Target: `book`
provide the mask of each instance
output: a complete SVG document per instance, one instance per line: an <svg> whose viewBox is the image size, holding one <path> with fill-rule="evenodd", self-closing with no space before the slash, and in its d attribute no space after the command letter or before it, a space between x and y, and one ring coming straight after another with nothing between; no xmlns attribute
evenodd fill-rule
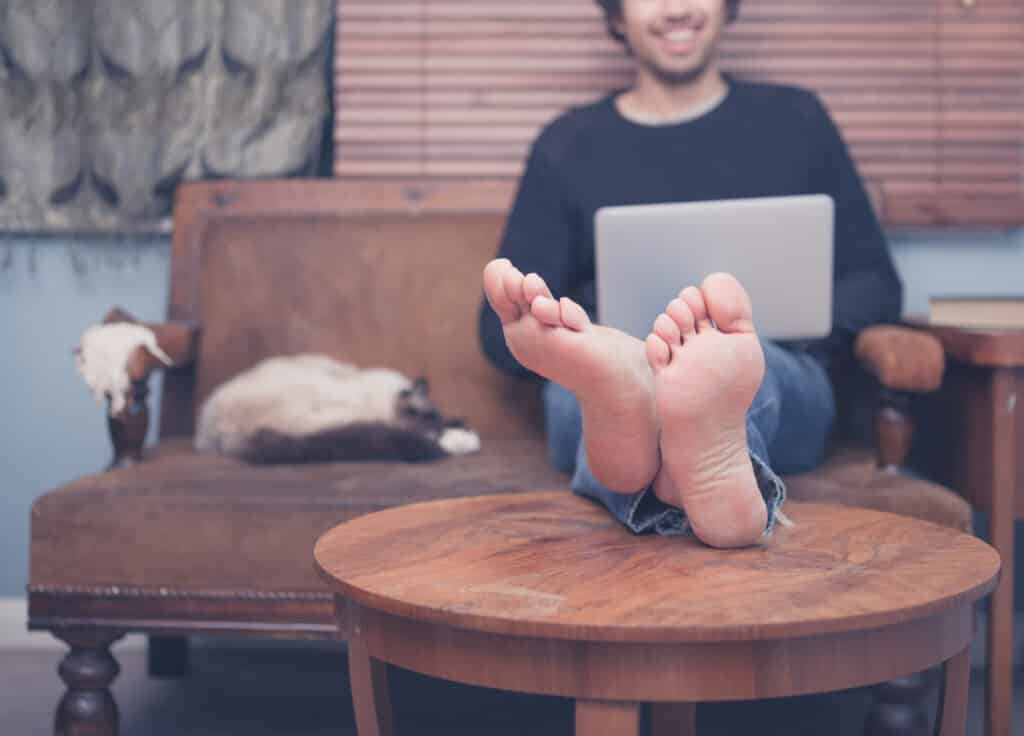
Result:
<svg viewBox="0 0 1024 736"><path fill-rule="evenodd" d="M1017 296L934 296L929 299L929 320L931 324L987 329L1024 329L1024 295Z"/></svg>

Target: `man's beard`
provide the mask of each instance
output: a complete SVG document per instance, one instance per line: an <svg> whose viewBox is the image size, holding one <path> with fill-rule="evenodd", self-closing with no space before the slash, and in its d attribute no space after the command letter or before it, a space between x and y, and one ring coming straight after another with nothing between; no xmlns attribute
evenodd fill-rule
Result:
<svg viewBox="0 0 1024 736"><path fill-rule="evenodd" d="M695 65L687 69L679 70L666 69L656 63L641 59L638 61L648 73L666 87L674 87L685 86L693 83L702 77L712 65L714 58L714 53L706 52Z"/></svg>

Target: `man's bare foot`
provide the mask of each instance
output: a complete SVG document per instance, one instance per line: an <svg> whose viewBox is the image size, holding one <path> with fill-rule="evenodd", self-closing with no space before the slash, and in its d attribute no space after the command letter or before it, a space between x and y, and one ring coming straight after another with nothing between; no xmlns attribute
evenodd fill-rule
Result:
<svg viewBox="0 0 1024 736"><path fill-rule="evenodd" d="M484 271L484 288L488 301L501 320L507 345L518 361L528 369L573 391L580 403L588 464L595 478L610 490L626 493L643 489L652 481L660 465L653 377L645 356L644 343L620 331L593 324L582 307L566 297L555 300L544 281L536 273L525 276L505 258L489 262Z"/></svg>
<svg viewBox="0 0 1024 736"><path fill-rule="evenodd" d="M737 547L756 543L768 522L766 507L756 482L747 444L745 424L746 413L764 377L764 356L753 327L751 302L744 288L731 274L708 275L700 289L688 287L659 315L646 342L646 353L655 377L656 404L661 426L661 447L664 470L653 486L661 501L684 509L697 537L714 547Z"/></svg>

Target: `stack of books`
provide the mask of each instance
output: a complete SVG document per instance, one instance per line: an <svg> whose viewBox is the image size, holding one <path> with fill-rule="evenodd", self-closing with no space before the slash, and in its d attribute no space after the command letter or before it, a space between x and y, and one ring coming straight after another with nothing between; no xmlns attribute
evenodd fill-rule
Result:
<svg viewBox="0 0 1024 736"><path fill-rule="evenodd" d="M1024 329L1024 295L1016 296L936 296L930 298L929 313L930 324L983 329Z"/></svg>

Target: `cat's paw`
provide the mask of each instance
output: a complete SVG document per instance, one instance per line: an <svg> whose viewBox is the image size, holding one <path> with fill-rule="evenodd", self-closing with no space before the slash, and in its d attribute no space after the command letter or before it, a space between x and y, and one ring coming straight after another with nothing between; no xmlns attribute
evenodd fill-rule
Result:
<svg viewBox="0 0 1024 736"><path fill-rule="evenodd" d="M463 455L475 452L479 450L481 445L479 436L474 432L470 430L462 428L448 428L443 431L438 441L442 449L450 455Z"/></svg>

